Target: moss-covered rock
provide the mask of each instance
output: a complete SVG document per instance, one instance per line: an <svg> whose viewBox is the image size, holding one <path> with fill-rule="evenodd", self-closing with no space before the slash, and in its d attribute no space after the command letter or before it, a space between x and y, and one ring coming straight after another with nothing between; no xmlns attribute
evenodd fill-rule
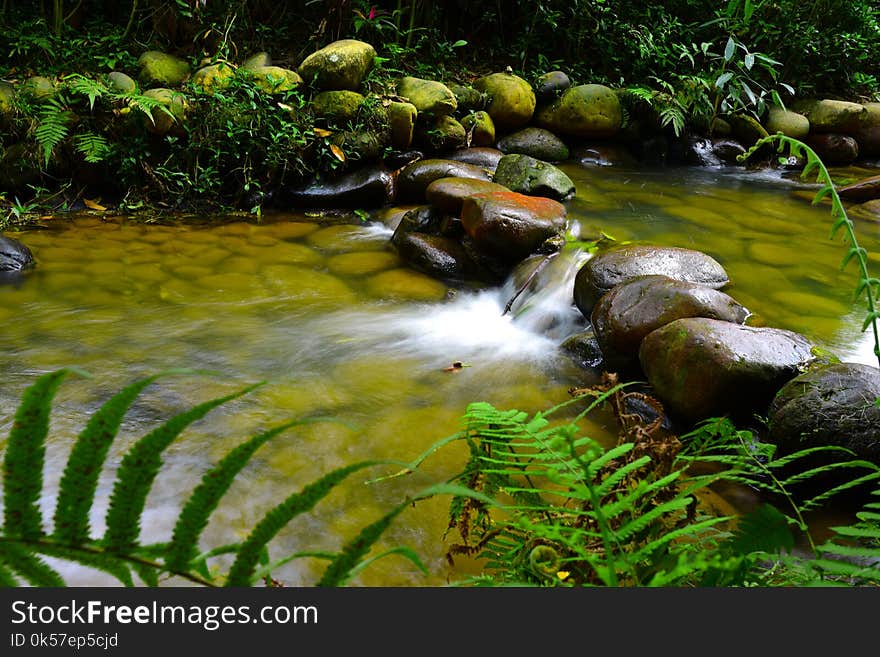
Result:
<svg viewBox="0 0 880 657"><path fill-rule="evenodd" d="M40 76L33 76L26 79L22 87L22 92L30 98L38 102L52 98L56 96L58 91L56 82L46 77Z"/></svg>
<svg viewBox="0 0 880 657"><path fill-rule="evenodd" d="M775 106L769 108L767 116L764 122L764 127L769 134L774 134L778 132L790 137L798 139L802 139L808 135L810 131L810 123L806 116L802 114L787 110Z"/></svg>
<svg viewBox="0 0 880 657"><path fill-rule="evenodd" d="M806 116L810 123L812 133L829 133L850 134L857 130L863 118L867 113L867 109L861 104L845 101L829 99L804 99L790 104L790 109Z"/></svg>
<svg viewBox="0 0 880 657"><path fill-rule="evenodd" d="M376 52L372 45L355 39L344 39L329 44L306 57L297 68L297 72L306 83L320 90L357 90L373 65Z"/></svg>
<svg viewBox="0 0 880 657"><path fill-rule="evenodd" d="M449 88L441 82L409 76L405 76L398 81L397 88L398 95L414 105L419 113L434 117L453 114L457 108L457 101L455 96Z"/></svg>
<svg viewBox="0 0 880 657"><path fill-rule="evenodd" d="M272 65L272 60L268 52L262 51L249 56L241 63L240 68L247 70L253 70L262 67Z"/></svg>
<svg viewBox="0 0 880 657"><path fill-rule="evenodd" d="M245 70L257 86L267 93L272 94L282 94L296 89L303 85L303 80L298 73L292 70L277 66L269 65L255 66Z"/></svg>
<svg viewBox="0 0 880 657"><path fill-rule="evenodd" d="M342 90L320 92L313 97L310 103L311 110L317 120L321 120L327 124L342 125L355 120L365 97L357 92Z"/></svg>
<svg viewBox="0 0 880 657"><path fill-rule="evenodd" d="M746 148L750 148L760 139L768 136L768 130L764 128L756 118L746 114L736 114L725 117L731 127L732 133Z"/></svg>
<svg viewBox="0 0 880 657"><path fill-rule="evenodd" d="M189 109L189 105L184 94L167 88L153 88L145 91L143 95L157 101L166 108L168 112L157 109L152 110L152 120L147 116L142 114L144 124L148 131L158 135L163 135L171 133L178 134L183 134L183 122Z"/></svg>
<svg viewBox="0 0 880 657"><path fill-rule="evenodd" d="M135 80L126 74L120 71L114 71L108 74L108 83L110 87L114 92L122 94L134 94L137 90L137 84Z"/></svg>
<svg viewBox="0 0 880 657"><path fill-rule="evenodd" d="M511 130L524 126L530 122L534 114L536 103L536 97L530 84L525 80L509 72L495 73L479 78L473 82L473 88L488 95L489 103L486 109L498 130Z"/></svg>
<svg viewBox="0 0 880 657"><path fill-rule="evenodd" d="M622 113L618 95L609 87L599 84L586 84L572 87L566 91L555 101L549 105L538 110L535 114L535 125L546 129L556 134L590 138L602 138L615 136L620 129L622 121Z"/></svg>
<svg viewBox="0 0 880 657"><path fill-rule="evenodd" d="M460 85L449 85L449 88L455 96L457 104L457 108L459 112L472 112L484 110L488 104L489 99L487 94L477 90L470 86Z"/></svg>
<svg viewBox="0 0 880 657"><path fill-rule="evenodd" d="M194 86L205 93L213 93L228 88L235 76L235 71L232 66L224 62L219 63L203 67L197 70L193 75L191 81Z"/></svg>
<svg viewBox="0 0 880 657"><path fill-rule="evenodd" d="M571 179L558 168L551 164L526 155L518 154L510 154L502 157L497 166L493 177L493 181L513 191L532 196L541 196L561 201L566 200L573 196L576 190L575 185Z"/></svg>
<svg viewBox="0 0 880 657"><path fill-rule="evenodd" d="M4 81L0 81L0 118L11 116L14 112L14 108L15 88L11 84Z"/></svg>
<svg viewBox="0 0 880 657"><path fill-rule="evenodd" d="M437 117L429 123L418 124L416 128L416 142L426 148L437 153L442 153L465 147L467 142L467 134L461 123L451 116L445 115Z"/></svg>
<svg viewBox="0 0 880 657"><path fill-rule="evenodd" d="M391 132L390 139L392 147L398 150L404 150L410 147L412 144L416 122L418 115L418 110L412 103L406 102L391 102L388 106L388 118Z"/></svg>
<svg viewBox="0 0 880 657"><path fill-rule="evenodd" d="M191 72L190 66L185 60L160 51L151 50L145 52L139 57L138 64L140 68L139 77L140 81L146 85L158 87L173 87L181 84L188 78Z"/></svg>
<svg viewBox="0 0 880 657"><path fill-rule="evenodd" d="M473 146L489 146L495 144L495 125L490 115L485 111L477 111L464 116L460 122L470 136L470 144Z"/></svg>

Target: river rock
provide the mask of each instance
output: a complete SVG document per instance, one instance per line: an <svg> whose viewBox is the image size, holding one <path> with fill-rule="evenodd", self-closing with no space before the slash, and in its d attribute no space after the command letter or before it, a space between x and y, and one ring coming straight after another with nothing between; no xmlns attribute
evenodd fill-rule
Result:
<svg viewBox="0 0 880 657"><path fill-rule="evenodd" d="M538 110L535 114L534 124L538 127L544 128L556 134L590 138L598 138L611 137L617 134L622 125L622 111L617 94L609 87L599 84L586 84L569 88L553 103Z"/></svg>
<svg viewBox="0 0 880 657"><path fill-rule="evenodd" d="M255 66L246 70L257 87L269 94L283 94L301 87L304 83L302 77L296 72L292 70L277 66L269 65L263 65L261 66Z"/></svg>
<svg viewBox="0 0 880 657"><path fill-rule="evenodd" d="M22 86L22 90L23 94L38 102L47 100L56 96L58 92L58 86L55 81L43 76L31 76L25 80Z"/></svg>
<svg viewBox="0 0 880 657"><path fill-rule="evenodd" d="M856 130L867 111L863 105L852 102L828 99L805 99L792 103L788 109L803 114L809 120L811 133L831 133L850 134Z"/></svg>
<svg viewBox="0 0 880 657"><path fill-rule="evenodd" d="M461 123L452 116L444 115L432 119L428 122L419 122L416 126L414 139L417 144L424 147L428 150L439 154L465 147L467 143L467 134Z"/></svg>
<svg viewBox="0 0 880 657"><path fill-rule="evenodd" d="M235 70L229 65L223 62L199 68L193 75L191 82L196 87L204 93L213 93L229 87L235 76Z"/></svg>
<svg viewBox="0 0 880 657"><path fill-rule="evenodd" d="M270 54L264 51L260 51L248 57L241 63L240 68L247 70L254 70L261 67L272 65L272 60Z"/></svg>
<svg viewBox="0 0 880 657"><path fill-rule="evenodd" d="M574 286L574 301L585 317L589 318L595 304L602 295L622 283L642 275L661 275L678 280L694 283L719 290L729 283L728 275L722 266L713 258L702 252L679 247L664 247L648 245L629 245L609 249L594 256L583 265L576 275Z"/></svg>
<svg viewBox="0 0 880 657"><path fill-rule="evenodd" d="M805 138L804 142L813 149L826 164L850 164L859 158L859 143L851 136L843 134L827 132L823 133L811 134Z"/></svg>
<svg viewBox="0 0 880 657"><path fill-rule="evenodd" d="M495 142L495 126L490 115L485 111L478 111L469 114L461 119L461 124L470 136L469 143L475 147L486 146L492 146Z"/></svg>
<svg viewBox="0 0 880 657"><path fill-rule="evenodd" d="M461 282L473 279L478 277L478 268L458 240L440 235L430 235L414 232L404 234L394 244L400 256L412 267L424 273L448 282Z"/></svg>
<svg viewBox="0 0 880 657"><path fill-rule="evenodd" d="M731 127L732 135L736 137L746 148L750 148L759 140L768 136L768 130L763 127L761 123L751 116L746 114L735 114L727 117L727 120Z"/></svg>
<svg viewBox="0 0 880 657"><path fill-rule="evenodd" d="M5 81L0 80L0 116L5 117L11 116L14 112L14 101L16 93L13 85Z"/></svg>
<svg viewBox="0 0 880 657"><path fill-rule="evenodd" d="M109 87L116 93L123 94L134 94L137 90L137 84L133 78L122 72L118 71L112 71L107 77Z"/></svg>
<svg viewBox="0 0 880 657"><path fill-rule="evenodd" d="M145 52L139 57L138 64L140 68L139 77L144 84L161 87L173 87L181 84L189 77L191 70L189 64L184 60L169 54L159 51L151 50Z"/></svg>
<svg viewBox="0 0 880 657"><path fill-rule="evenodd" d="M35 260L31 251L27 246L18 240L0 235L0 272L18 272L35 266Z"/></svg>
<svg viewBox="0 0 880 657"><path fill-rule="evenodd" d="M569 76L565 73L561 71L550 71L538 77L535 84L535 93L538 100L544 102L548 102L552 101L571 86L571 82Z"/></svg>
<svg viewBox="0 0 880 657"><path fill-rule="evenodd" d="M864 103L866 111L853 135L859 145L859 151L860 157L880 157L880 102Z"/></svg>
<svg viewBox="0 0 880 657"><path fill-rule="evenodd" d="M739 164L738 158L746 152L745 148L738 140L723 138L724 139L713 138L711 148L712 152L720 161L730 165L735 165Z"/></svg>
<svg viewBox="0 0 880 657"><path fill-rule="evenodd" d="M431 182L440 178L451 177L471 178L480 180L491 181L491 174L481 167L475 165L443 159L431 158L416 161L402 168L397 179L397 200L404 203L411 202L425 202L425 190Z"/></svg>
<svg viewBox="0 0 880 657"><path fill-rule="evenodd" d="M305 82L320 90L357 90L373 65L376 52L373 46L362 41L351 39L344 39L331 43L306 57L300 64L296 71Z"/></svg>
<svg viewBox="0 0 880 657"><path fill-rule="evenodd" d="M523 154L547 162L558 162L568 159L570 153L567 144L549 130L535 127L528 127L504 137L498 142L498 149L507 154Z"/></svg>
<svg viewBox="0 0 880 657"><path fill-rule="evenodd" d="M582 367L589 369L604 369L604 356L593 329L590 327L583 331L567 337L560 345L560 349L571 357Z"/></svg>
<svg viewBox="0 0 880 657"><path fill-rule="evenodd" d="M769 410L768 441L778 445L781 455L812 447L832 445L851 449L857 457L880 465L880 408L874 402L880 395L880 371L875 367L858 363L818 364L792 379L782 387L772 401ZM822 458L840 460L841 456L830 453Z"/></svg>
<svg viewBox="0 0 880 657"><path fill-rule="evenodd" d="M354 91L339 90L320 92L313 97L310 104L311 111L317 119L321 119L328 123L339 125L355 121L360 107L364 100L364 96Z"/></svg>
<svg viewBox="0 0 880 657"><path fill-rule="evenodd" d="M404 150L409 148L412 144L414 133L414 129L418 113L417 109L413 104L406 102L391 102L388 107L388 116L391 133L390 139L392 147L399 150Z"/></svg>
<svg viewBox="0 0 880 657"><path fill-rule="evenodd" d="M441 82L423 79L411 76L405 76L397 83L397 94L408 101L417 108L418 113L436 117L454 114L457 108L457 101L455 96L449 88Z"/></svg>
<svg viewBox="0 0 880 657"><path fill-rule="evenodd" d="M775 106L769 108L764 124L766 131L770 134L774 134L780 132L784 135L798 139L802 139L808 135L810 131L810 121L805 115Z"/></svg>
<svg viewBox="0 0 880 657"><path fill-rule="evenodd" d="M463 201L461 218L464 229L479 249L508 262L517 262L534 252L547 240L563 231L566 224L566 209L562 204L552 199L525 195L510 191L476 193Z"/></svg>
<svg viewBox="0 0 880 657"><path fill-rule="evenodd" d="M863 202L875 199L880 199L880 175L876 175L848 184L837 189L838 196L843 200L855 202Z"/></svg>
<svg viewBox="0 0 880 657"><path fill-rule="evenodd" d="M552 164L537 159L528 155L510 154L502 157L497 166L493 178L494 182L504 186L513 191L532 196L542 196L561 201L569 199L575 194L576 188L572 180L563 172Z"/></svg>
<svg viewBox="0 0 880 657"><path fill-rule="evenodd" d="M649 275L634 278L615 286L598 300L591 313L591 323L608 367L619 372L631 372L637 370L639 347L644 337L654 330L675 320L687 317L704 317L742 324L749 314L747 309L725 293L705 286L658 275Z"/></svg>
<svg viewBox="0 0 880 657"><path fill-rule="evenodd" d="M445 159L474 165L486 169L494 171L503 154L500 150L490 147L471 147L452 152L445 155Z"/></svg>
<svg viewBox="0 0 880 657"><path fill-rule="evenodd" d="M459 219L434 206L428 205L420 205L407 210L403 215L395 228L390 240L395 247L408 233L418 233L428 235L441 235L447 237L453 237L457 231L459 237L463 232ZM449 228L453 220L457 223L457 228Z"/></svg>
<svg viewBox="0 0 880 657"><path fill-rule="evenodd" d="M509 191L506 187L497 183L479 179L456 177L446 177L432 181L426 188L425 195L428 202L435 207L444 212L455 215L460 215L464 201L468 197L478 193L498 191Z"/></svg>
<svg viewBox="0 0 880 657"><path fill-rule="evenodd" d="M536 97L530 84L524 79L509 72L500 72L481 77L474 81L472 85L475 89L488 95L489 101L486 109L498 129L504 131L515 129L527 125L532 119L536 105Z"/></svg>
<svg viewBox="0 0 880 657"><path fill-rule="evenodd" d="M367 166L334 178L317 181L301 186L288 188L283 191L282 197L286 203L295 206L330 208L353 208L357 209L381 207L390 200L390 192L392 181L391 175L383 166Z"/></svg>
<svg viewBox="0 0 880 657"><path fill-rule="evenodd" d="M713 416L730 415L736 419L751 418L754 414L763 415L777 391L814 359L810 342L800 334L777 328L751 327L720 320L697 317L678 319L651 332L643 339L639 351L640 364L657 397L663 402L670 414L689 422L696 422Z"/></svg>
<svg viewBox="0 0 880 657"><path fill-rule="evenodd" d="M847 214L849 218L859 220L880 223L880 199L874 199L863 203L851 206L847 210Z"/></svg>
<svg viewBox="0 0 880 657"><path fill-rule="evenodd" d="M154 134L160 135L173 134L181 136L184 134L183 123L189 110L189 105L184 94L165 88L154 88L144 91L143 95L157 101L168 110L170 114L157 108L151 111L152 119L144 113L140 113L146 129Z"/></svg>
<svg viewBox="0 0 880 657"><path fill-rule="evenodd" d="M487 94L477 90L469 86L452 84L448 86L456 98L458 112L472 112L484 110L488 104L489 100Z"/></svg>

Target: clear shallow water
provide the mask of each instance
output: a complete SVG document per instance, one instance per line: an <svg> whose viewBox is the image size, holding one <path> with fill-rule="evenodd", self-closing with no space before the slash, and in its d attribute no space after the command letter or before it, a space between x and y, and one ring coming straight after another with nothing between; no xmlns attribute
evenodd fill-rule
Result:
<svg viewBox="0 0 880 657"><path fill-rule="evenodd" d="M17 287L0 287L0 436L6 437L21 393L40 373L72 365L92 373L92 380L71 376L57 393L43 506L51 516L55 488L72 440L101 402L137 377L179 367L214 372L165 376L142 395L127 417L104 474L93 524L99 531L115 465L132 442L172 414L260 380L265 386L216 410L191 428L166 452L166 463L149 499L144 540L167 539L181 503L206 469L245 438L292 418L333 418L291 429L261 448L213 517L203 545L216 545L239 537L274 504L331 469L363 459L412 460L435 441L456 431L468 402L480 400L534 412L568 400L568 387L585 384L585 376L558 351L557 344L582 321L570 305L572 276L586 255L566 252L541 271L546 284L519 298L510 313L503 312L515 286L477 292L455 291L406 267L388 245L389 231L379 224L319 226L297 215L255 225L239 222L216 226L161 226L84 218L73 221L49 220L45 227L14 235L33 250L40 266ZM852 299L855 270L839 271L844 245L829 238L830 212L792 194L799 186L775 175L693 168L631 171L615 167L589 168L566 163L579 193L568 205L572 229L585 238L602 231L616 238L701 249L720 261L731 276L729 292L754 313L753 322L795 330L844 359L872 363L870 335L860 333L862 307ZM334 550L409 494L456 472L465 460L459 445L431 457L415 475L369 486L356 474L308 514L295 520L273 543L273 558L304 550ZM356 585L437 585L457 576L443 560L446 501L438 498L408 509L386 534L381 547L403 544L414 548L432 571L426 577L400 557L389 557L364 570ZM313 585L324 568L319 560L299 560L276 571L275 577L288 585ZM871 254L880 253L880 225L858 223L859 238ZM69 570L70 582L81 585L110 583L95 572ZM609 441L613 427L607 416L597 415L592 435ZM368 477L388 473L391 467L374 469Z"/></svg>

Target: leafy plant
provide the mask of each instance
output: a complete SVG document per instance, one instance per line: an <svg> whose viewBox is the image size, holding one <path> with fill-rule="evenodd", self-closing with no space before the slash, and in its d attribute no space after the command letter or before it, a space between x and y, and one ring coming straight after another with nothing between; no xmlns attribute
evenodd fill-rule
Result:
<svg viewBox="0 0 880 657"><path fill-rule="evenodd" d="M6 445L3 466L3 524L0 533L0 585L64 586L63 577L44 560L44 556L65 560L108 573L127 586L135 585L135 575L148 585L158 586L162 578L177 576L203 586L248 586L271 580L271 570L295 558L316 557L329 561L319 585L340 586L369 562L388 554L400 554L425 571L417 556L410 549L399 546L367 560L363 559L394 519L412 502L407 499L336 552L300 552L270 563L268 543L290 522L319 503L344 479L379 464L375 461L363 461L333 470L288 497L265 514L242 541L204 550L199 545L204 529L232 483L260 446L284 432L305 423L326 420L326 417L287 421L247 439L206 472L181 508L169 542L142 544L140 536L146 499L163 463L163 452L192 424L216 408L246 394L263 384L253 385L193 407L174 416L136 441L126 452L118 468L106 515L106 528L102 536L95 536L89 520L96 498L98 478L127 410L143 390L170 372L139 379L113 396L92 415L73 444L60 481L54 515L50 522L40 507L52 401L63 380L75 370L64 369L41 375L23 394ZM230 555L233 562L226 573L217 573L211 561L221 555ZM439 488L426 490L425 495L443 492Z"/></svg>

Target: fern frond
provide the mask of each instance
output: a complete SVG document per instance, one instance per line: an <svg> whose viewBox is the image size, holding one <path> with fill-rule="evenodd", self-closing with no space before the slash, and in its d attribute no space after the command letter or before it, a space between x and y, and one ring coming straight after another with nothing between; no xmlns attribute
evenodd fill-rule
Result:
<svg viewBox="0 0 880 657"><path fill-rule="evenodd" d="M179 515L172 533L172 539L168 549L167 563L169 568L182 570L186 568L188 562L196 555L199 537L208 523L209 517L217 507L221 499L233 482L235 477L251 458L258 448L274 437L292 427L307 422L303 420L294 420L257 435L232 450L214 467L207 472L190 496Z"/></svg>
<svg viewBox="0 0 880 657"><path fill-rule="evenodd" d="M140 520L149 491L162 465L161 454L180 434L189 425L202 418L214 408L246 394L263 384L259 383L244 388L229 395L208 401L175 416L137 441L124 456L117 471L106 517L106 529L103 542L111 550L126 550L136 545L140 531Z"/></svg>
<svg viewBox="0 0 880 657"><path fill-rule="evenodd" d="M57 98L49 98L44 101L40 108L40 122L34 133L37 142L43 150L44 160L44 165L48 165L52 153L57 145L61 143L67 136L69 132L68 124L72 115L61 104Z"/></svg>
<svg viewBox="0 0 880 657"><path fill-rule="evenodd" d="M74 144L77 151L84 156L85 161L89 163L97 163L106 159L111 151L110 145L106 138L101 135L90 132L76 135L74 139Z"/></svg>
<svg viewBox="0 0 880 657"><path fill-rule="evenodd" d="M64 585L64 580L60 575L37 556L21 545L8 541L1 541L0 546L0 563L4 564L9 570L34 586L60 587Z"/></svg>
<svg viewBox="0 0 880 657"><path fill-rule="evenodd" d="M794 538L789 528L789 519L777 509L770 504L763 504L738 519L732 536L724 547L734 554L745 555L755 552L775 553L780 552L790 552L793 548L795 543Z"/></svg>
<svg viewBox="0 0 880 657"><path fill-rule="evenodd" d="M71 370L64 369L42 375L26 389L15 415L4 458L4 521L3 532L5 536L33 539L40 537L43 533L42 513L39 507L39 499L42 491L45 454L45 443L48 432L52 401L59 386Z"/></svg>
<svg viewBox="0 0 880 657"><path fill-rule="evenodd" d="M59 491L54 518L54 529L53 536L59 543L73 545L85 542L89 537L89 515L93 502L101 469L106 459L110 446L118 431L124 415L142 390L154 382L160 375L154 375L131 384L108 400L90 419L73 446L59 484Z"/></svg>
<svg viewBox="0 0 880 657"><path fill-rule="evenodd" d="M103 572L112 576L125 586L130 587L134 586L130 569L133 564L128 559L103 552L100 547L90 544L80 545L75 547L56 544L49 541L42 541L38 544L27 546L28 548L50 557L61 559Z"/></svg>
<svg viewBox="0 0 880 657"><path fill-rule="evenodd" d="M252 584L252 578L262 550L274 536L296 516L310 510L342 481L352 473L381 463L381 461L364 461L335 470L303 488L299 493L294 493L283 502L270 510L254 528L243 543L229 571L225 586L248 586Z"/></svg>
<svg viewBox="0 0 880 657"><path fill-rule="evenodd" d="M107 86L99 81L88 78L80 74L72 74L65 77L66 86L71 92L88 97L89 101L90 110L94 109L95 101L99 98L110 95L110 91Z"/></svg>

